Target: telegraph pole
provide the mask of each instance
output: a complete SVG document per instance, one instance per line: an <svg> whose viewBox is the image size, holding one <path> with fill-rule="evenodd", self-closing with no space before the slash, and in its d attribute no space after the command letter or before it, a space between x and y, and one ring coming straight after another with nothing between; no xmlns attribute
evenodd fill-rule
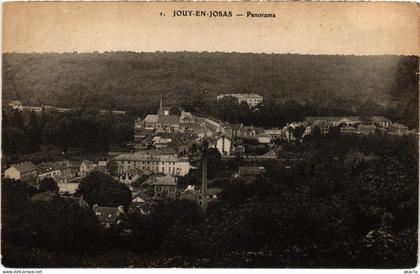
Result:
<svg viewBox="0 0 420 274"><path fill-rule="evenodd" d="M206 214L207 206L207 155L208 143L206 139L205 138L203 142L202 161L202 207L203 213Z"/></svg>

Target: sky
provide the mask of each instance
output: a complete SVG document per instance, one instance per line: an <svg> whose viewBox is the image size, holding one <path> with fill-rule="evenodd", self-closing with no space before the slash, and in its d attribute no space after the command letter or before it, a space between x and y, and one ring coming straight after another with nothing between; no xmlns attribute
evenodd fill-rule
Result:
<svg viewBox="0 0 420 274"><path fill-rule="evenodd" d="M128 51L143 52L166 51L207 51L275 53L370 55L386 54L419 55L420 49L420 10L415 3L336 3L287 2L282 3L258 2L209 2L205 3L193 2L188 3L172 2L95 2L20 2L3 4L3 52L59 52ZM233 17L198 17L192 16L172 17L174 10L209 11L232 11ZM246 12L259 13L274 13L276 18L264 18L246 17ZM235 16L239 13L245 16Z"/></svg>

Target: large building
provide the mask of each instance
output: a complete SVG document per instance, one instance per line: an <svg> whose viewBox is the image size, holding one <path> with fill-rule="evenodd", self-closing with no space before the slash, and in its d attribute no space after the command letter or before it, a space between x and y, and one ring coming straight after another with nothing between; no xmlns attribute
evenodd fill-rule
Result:
<svg viewBox="0 0 420 274"><path fill-rule="evenodd" d="M164 176L151 176L143 183L143 187L147 187L149 192L152 196L154 200L161 200L170 199L175 200L177 197L177 182L175 177L168 174Z"/></svg>
<svg viewBox="0 0 420 274"><path fill-rule="evenodd" d="M23 105L20 101L14 100L12 101L10 101L9 106L10 106L14 109L20 111L24 110L23 109Z"/></svg>
<svg viewBox="0 0 420 274"><path fill-rule="evenodd" d="M25 162L21 163L12 165L7 169L4 172L5 179L6 178L8 178L16 180L28 180L33 179L35 180L38 174L39 169L38 166L30 162Z"/></svg>
<svg viewBox="0 0 420 274"><path fill-rule="evenodd" d="M181 115L171 115L168 107L163 106L163 99L161 96L160 105L157 114L149 114L142 120L139 119L135 121L135 135L142 135L142 132L153 130L157 130L167 132L181 132L183 127L187 124L193 123L194 119L191 113L183 111L182 110Z"/></svg>
<svg viewBox="0 0 420 274"><path fill-rule="evenodd" d="M243 102L247 103L249 107L255 107L263 102L263 96L256 94L223 94L217 96L217 100L220 100L226 97L231 97L236 98L239 104L240 104Z"/></svg>
<svg viewBox="0 0 420 274"><path fill-rule="evenodd" d="M354 126L360 124L370 124L379 126L384 128L388 128L393 123L389 119L383 116L371 116L367 117L351 116L329 117L306 117L305 122L310 125L315 125L319 123L327 123L331 126L337 126L341 125L348 126Z"/></svg>
<svg viewBox="0 0 420 274"><path fill-rule="evenodd" d="M180 158L177 156L177 152L172 149L155 149L151 150L147 150L141 151L134 153L122 154L114 158L116 162L118 167L117 172L120 174L124 173L132 169L139 168L145 171L151 171L155 173L159 173L168 174L176 176L183 176L187 174L190 170L191 166L187 158Z"/></svg>

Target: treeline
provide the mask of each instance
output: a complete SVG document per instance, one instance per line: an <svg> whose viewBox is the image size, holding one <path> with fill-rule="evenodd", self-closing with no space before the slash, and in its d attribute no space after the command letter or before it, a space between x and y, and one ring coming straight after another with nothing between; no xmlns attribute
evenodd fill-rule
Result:
<svg viewBox="0 0 420 274"><path fill-rule="evenodd" d="M200 99L210 100L220 93L237 92L257 93L263 95L266 102L293 99L300 102L310 100L317 102L324 102L335 96L361 102L368 100L381 104L408 103L418 94L418 57L410 56L324 56L284 54L202 53L179 52L175 53L160 52L152 53L114 52L104 53L63 53L25 54L9 53L3 54L3 101L18 99L29 105L51 105L67 107L94 106L104 109L118 109L139 112L151 107L157 108L160 96L164 94L173 105Z"/></svg>
<svg viewBox="0 0 420 274"><path fill-rule="evenodd" d="M257 178L256 184L247 184L239 179L232 182L219 183L224 188L218 202L210 203L206 217L197 205L188 201L174 201L159 205L151 216L132 214L125 215L118 226L105 232L98 224L91 211L62 205L59 201L38 203L30 200L31 192L16 183L2 184L2 247L3 263L9 267L111 266L172 267L258 267L335 268L413 268L417 263L418 197L418 144L416 138L343 136L327 138L313 137L303 143L284 145L284 151L289 153L306 154L302 161L290 168L276 162L265 163L266 175ZM77 228L83 222L87 228Z"/></svg>
<svg viewBox="0 0 420 274"><path fill-rule="evenodd" d="M219 101L200 98L194 101L181 103L183 108L194 113L216 117L223 121L234 123L239 123L261 127L282 127L289 123L303 121L306 116L384 116L395 122L401 123L407 126L411 129L418 129L419 114L418 98L407 104L398 103L394 105L381 105L376 102L370 101L359 102L359 101L332 96L322 101L309 101L301 102L294 100L277 101L269 100L265 100L263 104L253 108L249 108L245 102L238 104L236 100L232 98L226 98Z"/></svg>
<svg viewBox="0 0 420 274"><path fill-rule="evenodd" d="M110 113L101 114L97 109L81 109L66 113L48 112L44 110L39 113L33 112L21 112L5 106L2 113L3 117L2 126L2 148L5 154L28 153L39 152L43 145L53 145L60 146L64 153L70 148L76 148L80 149L84 152L107 152L111 146L118 146L125 147L126 143L133 139L133 117L126 115L114 115Z"/></svg>

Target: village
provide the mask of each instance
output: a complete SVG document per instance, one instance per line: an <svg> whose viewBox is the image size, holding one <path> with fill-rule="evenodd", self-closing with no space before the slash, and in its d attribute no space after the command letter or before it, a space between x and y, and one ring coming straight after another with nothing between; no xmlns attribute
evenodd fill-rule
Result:
<svg viewBox="0 0 420 274"><path fill-rule="evenodd" d="M58 188L56 192L50 190L33 196L31 200L38 201L46 200L58 196L77 201L81 207L89 207L82 196L74 196L81 181L95 171L112 176L115 180L129 188L131 192L131 202L129 207L112 207L96 204L91 207L100 223L108 228L118 224L120 216L127 212L150 215L157 204L170 200L190 200L200 205L217 202L221 187L212 183L214 179L207 181L207 166L213 159L207 159L207 150L217 154L217 161L225 164L240 159L240 164L233 169L225 169L220 178L231 183L241 180L247 183L255 183L258 176L264 176L264 163L268 161L277 161L289 166L300 159L286 157L282 152L282 143L304 142L307 136L320 136L337 134L366 136L373 135L415 135L416 132L401 124L395 123L382 116L361 117L357 116L337 117L307 117L302 121L291 121L283 127L273 128L265 128L225 122L213 117L200 117L177 107L174 115L173 108L166 106L162 96L157 112L135 120L133 126L134 132L133 141L127 144L129 151L124 153L111 151L107 155L96 159L64 160L35 164L31 162L20 162L12 164L3 169L3 178L25 181L38 187L42 181L53 179ZM227 97L234 98L239 104L245 102L252 109L263 103L263 97L256 94L223 94L216 97L219 101ZM13 101L8 105L16 111L41 111L38 109L24 108L21 102ZM202 177L186 180L194 171Z"/></svg>

